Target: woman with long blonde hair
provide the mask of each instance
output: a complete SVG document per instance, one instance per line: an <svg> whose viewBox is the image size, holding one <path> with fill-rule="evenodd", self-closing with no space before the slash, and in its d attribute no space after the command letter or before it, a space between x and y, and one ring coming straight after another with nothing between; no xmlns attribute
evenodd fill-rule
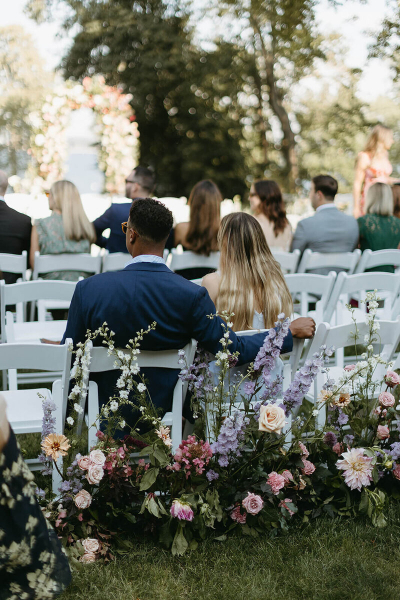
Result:
<svg viewBox="0 0 400 600"><path fill-rule="evenodd" d="M52 213L49 217L36 220L32 228L30 255L30 262L33 269L35 250L43 254L86 253L90 252L90 245L96 240L95 229L86 216L78 190L73 183L63 180L53 184L48 197L49 207ZM42 274L42 278L72 281L77 281L82 276L87 276L87 274L74 271L61 271L46 274Z"/></svg>
<svg viewBox="0 0 400 600"><path fill-rule="evenodd" d="M280 312L290 317L292 310L292 299L279 264L273 257L260 224L253 216L245 213L231 213L222 219L218 237L221 254L219 271L204 277L202 284L208 291L218 310L225 310L235 315L232 320L234 331L269 328L273 327Z"/></svg>
<svg viewBox="0 0 400 600"><path fill-rule="evenodd" d="M353 189L354 204L353 211L356 218L365 214L365 200L368 189L375 183L379 182L391 185L399 181L398 179L391 178L392 166L389 160L388 152L393 144L393 134L391 129L378 123L372 130L367 140L364 150L358 154L355 170L355 175Z"/></svg>

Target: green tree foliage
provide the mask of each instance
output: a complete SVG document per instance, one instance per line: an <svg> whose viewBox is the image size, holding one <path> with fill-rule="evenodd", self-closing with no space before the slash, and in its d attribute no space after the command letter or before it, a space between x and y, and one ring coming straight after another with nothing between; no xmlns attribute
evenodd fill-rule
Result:
<svg viewBox="0 0 400 600"><path fill-rule="evenodd" d="M41 59L34 47L31 37L19 26L0 27L0 168L4 169L10 174L15 174L26 167L27 158L26 151L29 146L30 128L28 120L29 113L35 108L42 98L50 76L43 71Z"/></svg>

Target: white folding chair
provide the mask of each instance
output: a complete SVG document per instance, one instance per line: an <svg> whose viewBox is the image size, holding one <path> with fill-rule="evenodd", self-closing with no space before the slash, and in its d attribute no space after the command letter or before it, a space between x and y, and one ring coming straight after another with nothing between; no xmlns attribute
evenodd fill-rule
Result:
<svg viewBox="0 0 400 600"><path fill-rule="evenodd" d="M132 258L128 253L120 252L110 253L106 250L102 257L102 272L115 271L123 270Z"/></svg>
<svg viewBox="0 0 400 600"><path fill-rule="evenodd" d="M170 266L171 270L177 272L185 269L198 268L207 268L216 270L219 268L220 252L213 252L208 256L204 256L190 251L186 251L179 253L174 248L172 251L172 257Z"/></svg>
<svg viewBox="0 0 400 600"><path fill-rule="evenodd" d="M171 427L172 439L172 451L175 452L182 441L182 411L187 389L187 384L178 379L174 391L173 396L172 411L165 414L162 420L165 425ZM146 351L142 350L138 356L137 364L140 368L151 367L155 367L159 368L181 370L181 366L178 362L180 358L177 350L151 351ZM88 437L88 442L89 450L97 441L96 432L99 428L98 416L99 412L98 387L95 382L90 381L88 386L89 390L88 399L88 424L89 428ZM114 366L116 357L107 355L107 349L103 347L91 347L91 351L90 373L119 370ZM192 364L193 362L197 343L192 339L184 348L188 364Z"/></svg>
<svg viewBox="0 0 400 600"><path fill-rule="evenodd" d="M304 252L297 271L299 273L304 273L313 270L336 270L340 271L343 270L348 272L348 274L353 274L361 254L360 250L356 248L353 252L335 253L325 253L313 252L307 248Z"/></svg>
<svg viewBox="0 0 400 600"><path fill-rule="evenodd" d="M202 282L203 278L199 278L195 279L189 280L193 283L199 286L203 285L202 284Z"/></svg>
<svg viewBox="0 0 400 600"><path fill-rule="evenodd" d="M276 261L280 264L282 270L286 273L295 273L300 259L300 254L301 256L300 250L295 250L291 252L280 251L272 249L271 252Z"/></svg>
<svg viewBox="0 0 400 600"><path fill-rule="evenodd" d="M27 264L27 251L23 251L21 255L9 254L4 253L0 253L0 272L18 274L24 282L26 280Z"/></svg>
<svg viewBox="0 0 400 600"><path fill-rule="evenodd" d="M60 434L64 432L68 393L69 376L71 361L71 353L68 348L72 340L67 340L64 346L51 346L43 344L30 345L24 344L0 344L0 363L3 369L10 369L9 390L2 393L7 403L7 416L11 426L16 434L41 432L43 415L42 399L39 394L46 400L52 400L56 406L55 416L56 420L56 433ZM22 390L17 390L16 369L42 369L53 372L61 373L61 379L53 382L52 391L45 388ZM27 459L27 463L31 470L40 470L40 464L37 459ZM56 491L60 482L58 473L53 469L53 490Z"/></svg>
<svg viewBox="0 0 400 600"><path fill-rule="evenodd" d="M85 272L92 274L97 274L101 272L102 257L100 255L94 256L88 253L74 254L73 253L69 254L40 255L39 251L35 253L34 267L32 277L33 280L38 279L40 275L52 272L72 271Z"/></svg>
<svg viewBox="0 0 400 600"><path fill-rule="evenodd" d="M293 299L294 303L299 304L299 311L295 306L295 312L303 317L312 316L317 323L327 320L325 314L329 299L335 282L336 276L336 272L331 272L327 275L320 275L308 273L295 273L285 275L285 280ZM309 311L309 302L316 302L316 311Z"/></svg>
<svg viewBox="0 0 400 600"><path fill-rule="evenodd" d="M392 266L396 269L400 267L400 250L394 249L381 250L373 252L372 250L368 249L363 252L363 253L357 266L355 273L362 273L369 269L385 266Z"/></svg>

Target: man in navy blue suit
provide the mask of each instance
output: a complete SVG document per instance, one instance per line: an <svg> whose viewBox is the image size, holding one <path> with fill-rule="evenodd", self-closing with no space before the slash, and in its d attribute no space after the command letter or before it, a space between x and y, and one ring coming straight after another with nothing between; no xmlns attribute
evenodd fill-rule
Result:
<svg viewBox="0 0 400 600"><path fill-rule="evenodd" d="M127 252L125 236L121 229L121 222L127 222L131 205L133 199L147 197L152 195L155 185L155 177L151 170L145 167L137 166L130 174L126 180L126 198L130 198L130 202L118 203L114 203L99 217L93 222L96 232L97 239L96 244L107 249L110 253L119 252ZM107 229L111 229L109 238L102 237L102 233Z"/></svg>
<svg viewBox="0 0 400 600"><path fill-rule="evenodd" d="M221 348L222 320L218 317L210 319L206 316L215 313L215 307L206 290L172 272L165 264L163 258L164 246L172 225L172 213L161 203L153 199L136 199L131 206L128 222L122 224L126 238L126 246L132 257L131 262L121 271L103 273L78 282L70 307L67 326L62 343L68 338L72 338L74 344L84 341L87 329L94 331L106 322L111 330L115 332L114 342L116 347L125 347L129 340L135 337L136 332L147 328L153 321L157 323L155 330L145 335L141 346L143 350L182 349L193 337L204 348L215 355ZM173 390L178 377L178 371L151 368L142 370L149 383L149 392L155 406L165 412L171 409ZM265 332L246 337L239 337L230 329L231 352L239 351L239 365L253 361L264 341ZM284 342L282 353L290 352L292 348L292 336L305 338L314 336L315 322L308 318L301 318L292 322L289 333ZM119 371L93 374L93 379L98 382L100 404L105 403L114 392ZM129 416L125 412L124 419L129 423ZM95 340L95 344L101 345L101 340Z"/></svg>

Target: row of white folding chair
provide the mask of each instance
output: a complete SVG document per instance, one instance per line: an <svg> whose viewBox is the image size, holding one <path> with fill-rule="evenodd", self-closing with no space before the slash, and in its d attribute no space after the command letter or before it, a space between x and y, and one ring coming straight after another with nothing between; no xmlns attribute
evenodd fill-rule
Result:
<svg viewBox="0 0 400 600"><path fill-rule="evenodd" d="M0 272L10 273L19 275L24 282L26 280L27 266L27 251L23 251L21 255L2 253L0 253Z"/></svg>
<svg viewBox="0 0 400 600"><path fill-rule="evenodd" d="M400 249L389 249L374 251L367 249L363 253L357 266L355 273L362 273L369 269L390 265L396 269L400 267Z"/></svg>
<svg viewBox="0 0 400 600"><path fill-rule="evenodd" d="M351 274L355 271L356 266L360 258L361 252L358 248L352 252L334 253L325 253L313 252L307 248L304 252L297 270L298 273L304 273L308 271L319 269L332 269L344 270Z"/></svg>
<svg viewBox="0 0 400 600"><path fill-rule="evenodd" d="M186 269L199 268L219 269L220 252L211 252L209 256L200 255L191 251L178 252L175 248L171 252L171 256L170 269L175 272Z"/></svg>
<svg viewBox="0 0 400 600"><path fill-rule="evenodd" d="M172 440L172 450L175 452L182 440L182 411L187 389L187 385L178 378L173 394L172 411L165 414L162 419L163 423L171 428ZM143 351L138 356L137 364L140 368L153 367L168 369L181 370L181 366L179 362L180 357L177 350L151 351ZM91 380L88 385L88 424L89 428L88 439L89 450L97 441L95 434L99 427L98 419L99 413L98 385ZM94 347L91 345L90 351L91 355L91 359L89 368L91 373L96 373L117 370L115 366L115 357L108 355L107 350L103 347ZM184 348L187 358L188 364L192 364L194 357L196 346L196 342L192 339ZM82 416L78 425L82 424L83 412Z"/></svg>
<svg viewBox="0 0 400 600"><path fill-rule="evenodd" d="M324 320L326 310L336 279L336 272L331 272L327 275L321 275L305 273L295 273L285 275L285 280L293 299L295 314L303 317L312 316L318 324ZM309 303L316 303L316 307L315 311L309 311Z"/></svg>
<svg viewBox="0 0 400 600"><path fill-rule="evenodd" d="M39 252L35 252L34 265L32 276L33 280L37 279L42 275L50 272L69 271L87 272L91 274L96 274L101 272L101 268L102 260L101 256L93 256L90 254L81 253L77 254L71 253L41 255Z"/></svg>
<svg viewBox="0 0 400 600"><path fill-rule="evenodd" d="M126 252L121 252L109 253L106 249L102 255L102 272L106 272L123 270L132 259L130 255ZM165 249L163 255L164 261L167 261L169 253L169 250Z"/></svg>
<svg viewBox="0 0 400 600"><path fill-rule="evenodd" d="M291 252L287 252L278 250L271 248L271 251L274 258L280 265L283 272L289 274L296 273L301 254L299 250L295 250Z"/></svg>

